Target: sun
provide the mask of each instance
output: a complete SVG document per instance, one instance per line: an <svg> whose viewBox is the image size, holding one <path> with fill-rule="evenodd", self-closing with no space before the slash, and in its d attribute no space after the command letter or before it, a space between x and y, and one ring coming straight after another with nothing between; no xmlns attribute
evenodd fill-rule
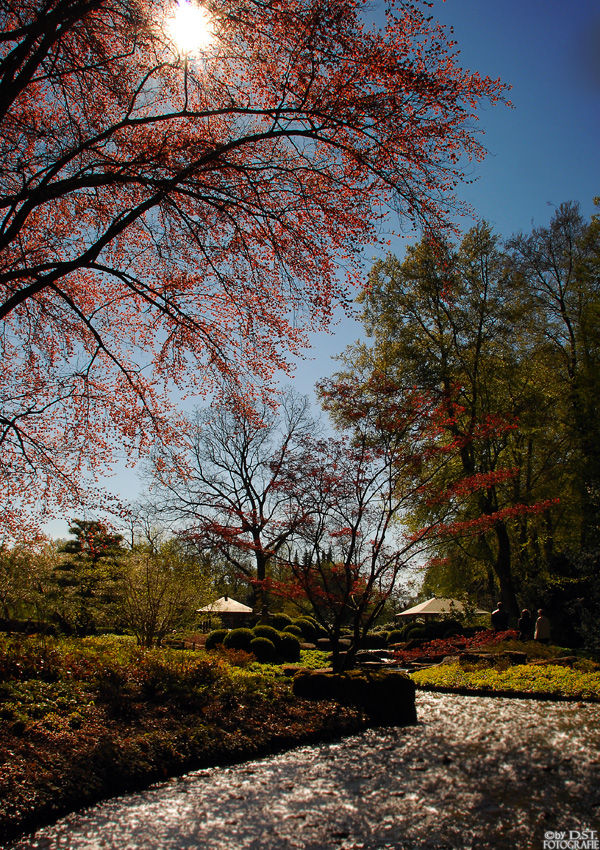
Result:
<svg viewBox="0 0 600 850"><path fill-rule="evenodd" d="M210 14L205 8L187 0L179 0L178 5L168 23L168 31L180 53L189 54L205 51L211 47L215 39L214 22Z"/></svg>

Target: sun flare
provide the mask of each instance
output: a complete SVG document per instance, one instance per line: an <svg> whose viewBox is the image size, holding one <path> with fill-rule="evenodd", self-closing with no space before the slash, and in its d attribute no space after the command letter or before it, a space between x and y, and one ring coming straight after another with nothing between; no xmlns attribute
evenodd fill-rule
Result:
<svg viewBox="0 0 600 850"><path fill-rule="evenodd" d="M210 14L205 8L187 0L179 0L178 4L168 26L169 32L177 48L181 53L190 54L207 50L211 47L215 39L214 22Z"/></svg>

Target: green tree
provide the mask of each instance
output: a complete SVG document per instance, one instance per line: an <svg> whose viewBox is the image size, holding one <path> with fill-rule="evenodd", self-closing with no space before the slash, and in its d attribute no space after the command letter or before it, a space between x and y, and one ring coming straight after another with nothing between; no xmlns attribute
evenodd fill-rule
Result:
<svg viewBox="0 0 600 850"><path fill-rule="evenodd" d="M126 557L124 574L122 603L125 622L135 635L140 645L146 647L159 646L167 634L175 629L190 626L194 621L198 607L208 602L210 593L210 579L203 575L196 558L190 556L174 537L155 548L148 545L137 545Z"/></svg>
<svg viewBox="0 0 600 850"><path fill-rule="evenodd" d="M346 367L384 371L406 394L416 389L438 398L449 413L436 441L459 446L454 463L445 464L413 501L413 521L419 525L437 520L469 533L457 533L437 547L459 564L470 591L495 593L495 581L507 609L516 614L517 607L507 509L515 505L513 475L506 468L506 451L513 430L514 406L508 373L514 367L509 337L514 311L503 285L503 257L491 229L484 223L468 232L459 247L424 240L409 250L403 263L392 256L375 264L371 273L370 287L364 298L364 324L374 344L356 346L346 354ZM470 523L478 517L489 518L473 536ZM467 486L471 491L467 498L457 498L459 481L463 497ZM424 479L433 471L424 467Z"/></svg>
<svg viewBox="0 0 600 850"><path fill-rule="evenodd" d="M567 203L559 206L548 227L534 228L530 234L520 234L509 241L510 271L514 292L527 306L524 329L530 339L535 367L546 373L545 391L551 400L549 413L555 420L562 442L562 452L572 477L567 493L574 505L576 518L571 514L579 538L573 543L586 549L598 539L600 499L600 223L596 216L586 224L576 204Z"/></svg>
<svg viewBox="0 0 600 850"><path fill-rule="evenodd" d="M47 620L51 613L50 599L54 585L54 575L60 556L54 543L44 540L30 542L20 541L11 546L5 545L0 546L0 616L6 619L23 619L41 621Z"/></svg>
<svg viewBox="0 0 600 850"><path fill-rule="evenodd" d="M75 538L67 541L58 548L64 557L57 567L55 574L56 587L55 594L55 615L62 628L81 634L93 633L98 625L112 625L115 621L118 596L118 583L121 576L123 554L122 535L111 531L104 522L75 519L68 531Z"/></svg>
<svg viewBox="0 0 600 850"><path fill-rule="evenodd" d="M423 241L409 250L403 262L391 256L375 264L364 300L363 321L373 344L357 344L342 358L349 373L383 371L407 393L419 389L444 399L450 414L437 440L460 443L456 465L446 464L434 485L443 498L431 498L424 487L412 506L415 523L452 518L456 530L469 529L477 515L489 518L488 528L438 544L425 582L430 589L454 594L462 590L495 596L497 586L507 609L516 614L518 597L534 596L570 548L580 546L591 528L597 528L598 459L598 222L586 226L574 204L560 207L550 226L516 238L505 248L484 222L468 232L458 246ZM471 496L456 503L456 484L464 475L472 486Z"/></svg>

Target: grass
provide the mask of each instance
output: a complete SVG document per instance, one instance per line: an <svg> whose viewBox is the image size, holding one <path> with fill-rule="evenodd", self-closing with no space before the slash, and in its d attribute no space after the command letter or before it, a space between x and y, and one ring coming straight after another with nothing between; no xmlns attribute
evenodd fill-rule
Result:
<svg viewBox="0 0 600 850"><path fill-rule="evenodd" d="M515 665L502 670L493 667L469 669L463 669L458 663L431 667L412 673L411 678L419 688L435 690L437 689L511 695L534 695L548 697L600 701L600 672L549 664L542 666L533 664ZM585 662L580 666L585 668Z"/></svg>

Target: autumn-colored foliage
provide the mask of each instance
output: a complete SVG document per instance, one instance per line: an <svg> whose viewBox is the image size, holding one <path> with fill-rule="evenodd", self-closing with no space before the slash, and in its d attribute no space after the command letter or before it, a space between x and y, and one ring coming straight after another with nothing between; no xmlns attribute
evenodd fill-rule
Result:
<svg viewBox="0 0 600 850"><path fill-rule="evenodd" d="M154 440L174 437L168 422L168 391L207 393L225 382L240 402L245 374L266 382L304 342L303 328L326 324L334 305L345 301L360 245L375 239L382 215L390 207L432 229L442 224L465 158L479 158L484 151L472 128L478 102L498 100L504 90L500 83L459 68L449 36L431 18L426 4L398 2L390 6L383 30L365 25L367 0L274 0L270 2L215 0L209 7L215 38L202 56L181 55L167 32L172 0L55 0L0 4L3 38L0 47L0 298L2 385L0 392L0 431L3 524L8 529L18 526L23 505L78 498L81 472L108 464L115 442L134 455ZM345 281L338 276L339 263L348 271Z"/></svg>

